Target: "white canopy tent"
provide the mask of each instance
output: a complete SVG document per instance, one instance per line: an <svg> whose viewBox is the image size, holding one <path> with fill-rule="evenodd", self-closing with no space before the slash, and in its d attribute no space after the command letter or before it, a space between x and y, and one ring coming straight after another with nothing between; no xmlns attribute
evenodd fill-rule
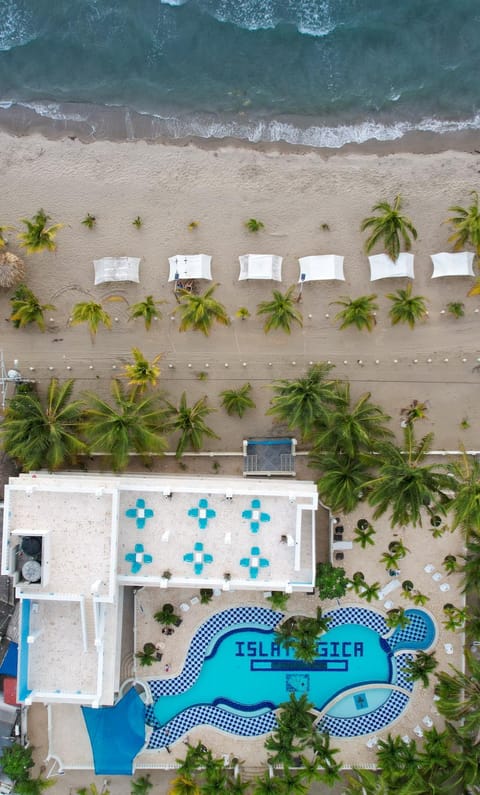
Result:
<svg viewBox="0 0 480 795"><path fill-rule="evenodd" d="M343 269L344 256L335 255L321 255L317 256L308 256L299 258L299 264L300 272L298 281L301 282L316 280L345 280Z"/></svg>
<svg viewBox="0 0 480 795"><path fill-rule="evenodd" d="M239 280L254 279L268 279L281 282L282 278L281 272L283 257L276 255L269 255L247 254L239 257L240 265L240 271Z"/></svg>
<svg viewBox="0 0 480 795"><path fill-rule="evenodd" d="M414 257L411 253L402 252L394 262L387 254L374 255L369 257L371 276L371 281L388 278L404 277L414 279Z"/></svg>
<svg viewBox="0 0 480 795"><path fill-rule="evenodd" d="M178 254L169 258L169 264L170 268L168 282L186 279L203 279L212 280L211 269L211 262L212 258L210 255L200 254L190 255Z"/></svg>
<svg viewBox="0 0 480 795"><path fill-rule="evenodd" d="M98 260L94 260L95 279L94 284L98 285L102 283L108 282L129 281L139 283L139 270L140 258L126 257L105 257Z"/></svg>
<svg viewBox="0 0 480 795"><path fill-rule="evenodd" d="M437 254L431 255L431 259L433 263L433 268L432 278L436 278L450 276L474 276L473 266L474 254L467 251L455 253L442 252Z"/></svg>

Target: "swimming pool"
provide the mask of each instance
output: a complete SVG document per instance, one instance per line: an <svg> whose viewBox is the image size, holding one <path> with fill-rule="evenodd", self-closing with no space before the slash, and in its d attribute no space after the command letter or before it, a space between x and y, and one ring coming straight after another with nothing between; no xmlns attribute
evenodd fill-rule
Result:
<svg viewBox="0 0 480 795"><path fill-rule="evenodd" d="M295 659L293 653L277 646L274 641L274 629L283 614L264 608L236 608L217 614L202 625L192 640L182 673L174 679L149 681L154 703L147 711L147 721L153 729L148 747L162 747L197 725L207 723L237 735L252 736L271 731L275 726L275 709L293 693L298 696L305 693L316 709L323 714L322 723L332 736L356 736L381 728L376 724L388 725L402 712L408 702L413 686L405 677L403 668L411 650L430 647L435 640L435 626L427 611L409 609L410 625L402 630L389 630L382 615L371 609L356 607L342 607L330 612L330 630L318 640L316 660L309 666Z"/></svg>

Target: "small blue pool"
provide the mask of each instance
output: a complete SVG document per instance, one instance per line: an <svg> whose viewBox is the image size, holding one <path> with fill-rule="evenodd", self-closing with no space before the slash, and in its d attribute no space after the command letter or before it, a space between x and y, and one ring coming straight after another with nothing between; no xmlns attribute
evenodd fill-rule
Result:
<svg viewBox="0 0 480 795"><path fill-rule="evenodd" d="M182 673L174 679L149 681L154 703L147 713L147 720L153 729L149 747L162 747L200 723L208 723L236 735L251 736L271 731L275 724L274 710L292 694L305 694L319 712L324 712L323 722L331 735L355 736L372 731L373 719L387 725L399 715L408 702L412 686L401 673L409 650L430 648L435 638L435 625L426 610L407 610L411 623L404 630L389 630L382 615L371 609L347 606L330 612L330 630L318 639L316 660L309 665L296 660L291 650L287 651L275 643L274 630L282 615L266 608L236 608L219 613L203 625L193 639Z"/></svg>

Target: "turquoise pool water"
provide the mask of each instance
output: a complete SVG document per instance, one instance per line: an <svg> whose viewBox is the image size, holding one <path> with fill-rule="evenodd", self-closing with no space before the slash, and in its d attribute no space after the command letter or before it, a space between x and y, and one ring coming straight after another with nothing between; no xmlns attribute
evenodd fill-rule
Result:
<svg viewBox="0 0 480 795"><path fill-rule="evenodd" d="M281 703L287 700L292 692L298 696L304 693L319 711L341 692L360 685L390 683L392 674L390 646L373 630L356 624L344 624L331 630L318 640L317 658L313 664L306 665L295 659L292 650L286 651L274 643L274 632L257 629L241 628L229 631L217 639L205 659L198 678L187 691L171 695L162 695L155 704L154 715L159 724L164 725L181 712L194 705L213 705L236 714L256 714L274 709ZM358 707L352 706L352 711L358 714ZM367 712L372 708L370 700Z"/></svg>

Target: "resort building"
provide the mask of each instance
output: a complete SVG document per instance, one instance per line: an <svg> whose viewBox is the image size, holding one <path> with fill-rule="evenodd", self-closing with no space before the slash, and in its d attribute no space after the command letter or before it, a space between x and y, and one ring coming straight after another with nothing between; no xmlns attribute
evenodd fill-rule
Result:
<svg viewBox="0 0 480 795"><path fill-rule="evenodd" d="M12 577L21 605L18 681L18 699L25 705L37 701L47 704L112 705L119 691L124 599L126 591L147 586L161 589L208 588L218 591L282 590L288 593L312 591L315 578L315 515L318 504L316 486L311 482L212 477L99 475L38 473L12 478L5 490L2 573Z"/></svg>

